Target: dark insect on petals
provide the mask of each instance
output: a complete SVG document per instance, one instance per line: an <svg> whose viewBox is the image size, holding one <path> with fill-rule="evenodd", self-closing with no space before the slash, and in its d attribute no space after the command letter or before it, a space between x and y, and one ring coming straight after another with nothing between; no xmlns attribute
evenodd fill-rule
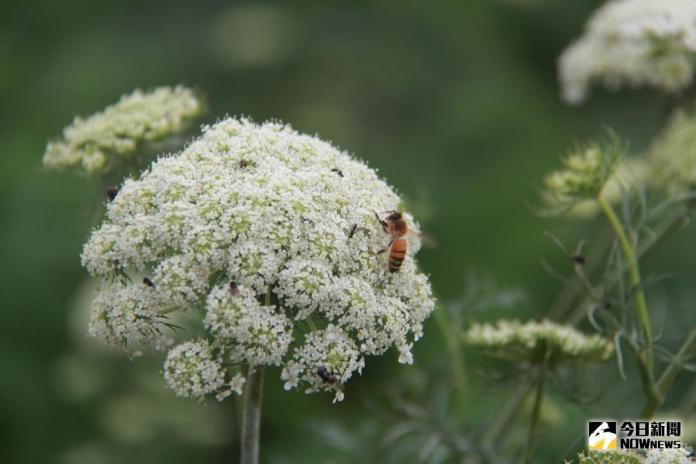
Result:
<svg viewBox="0 0 696 464"><path fill-rule="evenodd" d="M149 287L154 288L155 285L154 284L148 277L144 277L143 279L143 283Z"/></svg>
<svg viewBox="0 0 696 464"><path fill-rule="evenodd" d="M116 197L118 193L118 189L115 187L110 187L106 189L106 195L109 202L112 202Z"/></svg>
<svg viewBox="0 0 696 464"><path fill-rule="evenodd" d="M237 282L231 281L229 284L229 293L233 296L238 295L239 293L239 289L236 283Z"/></svg>
<svg viewBox="0 0 696 464"><path fill-rule="evenodd" d="M322 366L317 369L317 375L326 383L331 384L335 384L337 380L337 379L336 375L329 372L326 368Z"/></svg>

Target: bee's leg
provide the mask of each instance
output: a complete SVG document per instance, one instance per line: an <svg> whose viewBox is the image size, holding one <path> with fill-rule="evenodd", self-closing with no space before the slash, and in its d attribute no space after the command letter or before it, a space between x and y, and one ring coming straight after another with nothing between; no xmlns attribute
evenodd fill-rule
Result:
<svg viewBox="0 0 696 464"><path fill-rule="evenodd" d="M377 220L381 225L385 233L389 233L388 231L388 227L387 222L381 219L378 214L375 210L372 210Z"/></svg>
<svg viewBox="0 0 696 464"><path fill-rule="evenodd" d="M376 254L378 255L383 253L389 250L391 246L392 245L394 240L392 239L388 244L387 246L380 250L375 253Z"/></svg>

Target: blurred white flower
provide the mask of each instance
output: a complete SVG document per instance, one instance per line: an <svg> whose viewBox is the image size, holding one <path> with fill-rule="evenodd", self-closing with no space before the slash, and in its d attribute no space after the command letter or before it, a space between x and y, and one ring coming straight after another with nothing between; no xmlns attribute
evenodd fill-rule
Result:
<svg viewBox="0 0 696 464"><path fill-rule="evenodd" d="M675 113L667 127L652 145L645 162L651 169L652 174L647 180L659 187L664 188L669 194L678 194L687 192L696 188L696 116L680 111Z"/></svg>
<svg viewBox="0 0 696 464"><path fill-rule="evenodd" d="M624 85L635 86L653 86L668 92L675 92L689 85L693 78L696 47L696 2L684 0L610 0L595 12L587 24L583 35L565 50L559 60L559 75L564 101L573 104L581 103L587 96L588 89L593 83L598 82L614 90Z"/></svg>
<svg viewBox="0 0 696 464"><path fill-rule="evenodd" d="M394 346L402 362L411 363L410 346L422 335L422 325L435 306L428 278L417 271L415 257L420 245L412 216L403 213L411 231L407 257L398 272L389 272L386 254L375 254L390 241L372 212L399 209L399 196L367 166L317 138L296 133L287 126L278 123L254 124L246 120L225 119L206 129L203 135L178 155L160 158L137 180L127 179L107 207L107 219L91 236L83 249L82 262L91 274L103 281L94 304L91 333L113 344L131 340L161 347L160 338L181 338L162 317L182 318L206 331L212 358L224 360L224 365L281 366L287 389L304 384L308 392L327 390L342 398L341 385L362 368L364 355L380 355ZM241 390L240 380L225 384L224 389ZM129 280L132 275L149 276L142 282Z"/></svg>
<svg viewBox="0 0 696 464"><path fill-rule="evenodd" d="M565 362L597 362L606 361L613 354L613 346L611 342L598 335L586 335L569 326L556 323L549 320L521 322L514 320L501 320L497 321L496 325L474 323L465 335L465 341L469 344L489 351L494 355L515 360L524 360L534 362L542 362L544 356L549 355L549 365L559 364Z"/></svg>
<svg viewBox="0 0 696 464"><path fill-rule="evenodd" d="M690 454L692 450L685 448L681 448L679 449L653 449L648 451L642 464L691 464L693 461Z"/></svg>
<svg viewBox="0 0 696 464"><path fill-rule="evenodd" d="M122 96L119 102L85 119L76 116L72 124L64 129L61 139L48 143L43 160L44 165L50 168L71 168L80 166L88 173L102 173L112 170L115 165L132 157L144 142L159 140L180 132L187 127L188 123L202 112L203 105L191 89L180 86L175 87L160 87L148 92L137 90L130 94Z"/></svg>

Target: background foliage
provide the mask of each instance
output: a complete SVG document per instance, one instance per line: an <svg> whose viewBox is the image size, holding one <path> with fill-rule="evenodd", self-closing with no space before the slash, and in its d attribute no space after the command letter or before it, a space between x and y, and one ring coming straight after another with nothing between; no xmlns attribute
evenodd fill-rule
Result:
<svg viewBox="0 0 696 464"><path fill-rule="evenodd" d="M0 462L200 462L234 462L238 453L234 402L201 406L174 398L156 373L159 360L131 361L97 348L85 337L83 271L78 263L81 246L99 214L93 205L98 183L73 175L44 172L41 161L47 135L56 135L74 116L99 110L133 88L180 83L195 87L208 96L209 122L221 114L248 115L257 120L280 118L302 132L316 133L367 160L411 200L411 208L438 245L420 254L421 266L430 273L436 294L463 320L492 320L501 316L525 319L545 315L560 284L541 266L540 259L569 274L572 265L544 233L548 229L568 243L593 235L597 223L539 219L525 204L535 198L539 181L573 142L600 134L608 125L640 152L664 124L674 102L649 90L600 95L578 109L566 107L558 99L555 59L600 1L521 0L417 2L231 2L209 1L33 2L5 0L0 3L0 306ZM407 391L417 408L443 408L437 379L453 380L444 337L431 317L422 342L416 345L414 367L396 365L395 355L369 360L364 375L349 384L345 403L333 406L327 396L284 392L276 371L267 377L262 456L268 462L367 462L383 458L417 460L413 452L420 440L406 438L392 447L383 432L404 421L394 411L396 392ZM545 447L538 452L552 463L572 450L589 414L627 417L639 414L640 387L634 371L624 383L611 366L576 375L553 389L542 416ZM664 340L684 339L685 328L696 323L691 287L696 263L691 230L682 230L644 263L644 274L671 274L651 288L652 307L660 307L660 295L670 295L670 313L660 312L653 319ZM479 435L497 407L520 384L513 374L470 352L463 353L466 367L456 404L463 435ZM674 387L665 409L676 408L691 394L687 374ZM577 390L594 402L577 406L567 400ZM511 429L510 441L524 442L523 425Z"/></svg>

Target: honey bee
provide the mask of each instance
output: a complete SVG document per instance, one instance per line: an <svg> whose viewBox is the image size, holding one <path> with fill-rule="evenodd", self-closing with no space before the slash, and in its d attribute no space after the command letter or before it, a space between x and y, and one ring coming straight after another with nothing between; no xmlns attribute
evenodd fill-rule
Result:
<svg viewBox="0 0 696 464"><path fill-rule="evenodd" d="M378 213L373 210L375 216L385 232L391 236L391 240L387 246L376 253L379 254L389 251L389 271L393 273L399 270L406 256L407 250L407 241L406 237L408 233L408 226L401 213L397 211L386 211L391 214L384 220L379 217Z"/></svg>

